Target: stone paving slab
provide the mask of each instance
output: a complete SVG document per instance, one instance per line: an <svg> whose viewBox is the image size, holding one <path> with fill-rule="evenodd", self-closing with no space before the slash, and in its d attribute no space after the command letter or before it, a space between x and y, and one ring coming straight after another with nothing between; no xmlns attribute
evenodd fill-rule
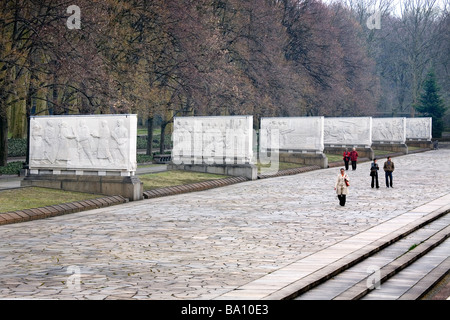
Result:
<svg viewBox="0 0 450 320"><path fill-rule="evenodd" d="M0 298L13 299L42 299L217 299L234 290L293 264L302 259L402 215L450 193L450 165L449 161L450 149L433 151L395 158L394 189L381 188L377 190L370 188L369 163L360 163L356 171L349 171L351 186L346 207L339 207L333 184L339 171L335 168L311 171L299 174L245 182L208 190L156 198L23 223L0 226ZM294 281L297 275L286 269L283 276L286 281ZM418 217L424 215L421 209L416 212ZM267 293L274 289L266 286ZM384 181L380 174L381 187Z"/></svg>

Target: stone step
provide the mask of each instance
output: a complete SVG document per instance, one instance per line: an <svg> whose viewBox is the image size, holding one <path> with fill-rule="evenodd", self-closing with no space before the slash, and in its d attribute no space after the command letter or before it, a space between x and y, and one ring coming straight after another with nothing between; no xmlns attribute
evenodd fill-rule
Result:
<svg viewBox="0 0 450 320"><path fill-rule="evenodd" d="M361 299L365 300L416 300L424 298L449 272L450 268L450 260L449 256L450 248L450 239L447 240L408 267L396 274L381 285L378 289L370 292ZM450 293L447 293L447 296L440 298L447 299L450 297Z"/></svg>
<svg viewBox="0 0 450 320"><path fill-rule="evenodd" d="M400 256L396 259L379 270L378 269L380 285L392 278L397 274L427 254L446 240L450 235L450 225L438 232L415 248ZM376 286L369 286L368 283L370 275L333 299L340 300L356 300L362 298L376 289ZM416 272L421 272L421 276L423 277L423 271L419 270ZM394 298L395 294L390 296Z"/></svg>
<svg viewBox="0 0 450 320"><path fill-rule="evenodd" d="M380 281L386 281L389 277L386 276L386 272L390 271L389 275L391 276L415 261L441 242L445 240L448 235L448 227L450 224L450 213L428 224L413 232L404 238L397 241L380 251L366 258L357 264L331 278L325 282L295 298L297 300L325 299L329 300L334 299L354 299L359 298L373 289L379 289L381 285ZM434 242L437 234L438 240Z"/></svg>

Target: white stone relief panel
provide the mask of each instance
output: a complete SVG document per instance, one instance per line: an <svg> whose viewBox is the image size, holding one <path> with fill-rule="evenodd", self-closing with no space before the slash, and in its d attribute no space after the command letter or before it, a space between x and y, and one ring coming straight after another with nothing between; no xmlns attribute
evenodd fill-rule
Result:
<svg viewBox="0 0 450 320"><path fill-rule="evenodd" d="M332 117L330 118L325 118L324 125L324 142L326 146L335 145L339 146L343 145L348 146L365 146L370 147L372 144L372 117Z"/></svg>
<svg viewBox="0 0 450 320"><path fill-rule="evenodd" d="M406 139L406 118L402 117L398 117L394 118L372 118L372 138L373 142L396 143L405 143Z"/></svg>
<svg viewBox="0 0 450 320"><path fill-rule="evenodd" d="M175 117L174 122L172 161L176 164L187 164L191 163L200 164L213 164L234 163L235 159L239 163L250 163L253 156L252 143L253 145L253 120L252 116L208 116L204 117Z"/></svg>
<svg viewBox="0 0 450 320"><path fill-rule="evenodd" d="M30 170L44 169L57 171L65 170L81 171L85 170L94 171L123 171L134 172L136 168L137 115L97 115L39 116L31 117L30 130Z"/></svg>
<svg viewBox="0 0 450 320"><path fill-rule="evenodd" d="M324 146L324 117L271 117L269 118L261 118L260 143L261 150L274 149L300 151L304 151L323 152ZM278 141L273 141L271 140L277 136L278 136Z"/></svg>
<svg viewBox="0 0 450 320"><path fill-rule="evenodd" d="M432 117L427 117L425 118L406 118L406 138L409 139L422 140L426 140L431 141L432 137Z"/></svg>

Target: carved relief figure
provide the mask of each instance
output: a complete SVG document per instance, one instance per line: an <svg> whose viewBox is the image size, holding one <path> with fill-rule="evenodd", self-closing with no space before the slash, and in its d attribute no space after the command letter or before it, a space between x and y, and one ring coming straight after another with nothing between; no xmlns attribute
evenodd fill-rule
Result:
<svg viewBox="0 0 450 320"><path fill-rule="evenodd" d="M172 151L173 159L179 161L181 157L190 157L192 154L192 141L193 137L191 132L191 128L186 120L184 123L180 120L175 121L174 131L172 135L173 143L173 147Z"/></svg>
<svg viewBox="0 0 450 320"><path fill-rule="evenodd" d="M68 127L68 124L64 121L62 121L59 125L60 129L58 137L58 150L56 156L56 160L61 162L66 162L72 159L73 156L70 151L69 146L70 140L75 139L76 139L76 137L72 129Z"/></svg>
<svg viewBox="0 0 450 320"><path fill-rule="evenodd" d="M84 154L85 155L93 166L94 163L91 146L91 140L90 142L91 136L90 131L84 120L80 120L79 125L78 132L78 136L77 140L79 144L78 150L80 159L80 163Z"/></svg>
<svg viewBox="0 0 450 320"><path fill-rule="evenodd" d="M278 121L278 127L280 135L280 148L287 148L287 147L289 143L289 134L294 131L289 125L287 121L283 120L279 120L281 121Z"/></svg>
<svg viewBox="0 0 450 320"><path fill-rule="evenodd" d="M44 153L45 159L49 161L50 163L54 163L55 162L56 152L57 140L56 131L54 127L54 122L50 120L47 120L47 125L44 131Z"/></svg>
<svg viewBox="0 0 450 320"><path fill-rule="evenodd" d="M98 135L92 135L100 140L98 141L97 154L97 159L106 159L111 163L113 162L113 158L110 149L110 142L111 134L106 120L101 120L100 122L99 131Z"/></svg>
<svg viewBox="0 0 450 320"><path fill-rule="evenodd" d="M42 128L37 121L33 121L32 140L32 148L30 153L30 157L32 161L40 161L45 159L44 150L44 132Z"/></svg>
<svg viewBox="0 0 450 320"><path fill-rule="evenodd" d="M209 158L211 157L215 157L219 158L223 157L223 146L224 148L223 132L219 128L216 122L208 123L203 133L203 143L204 141L203 157ZM222 159L216 159L221 160Z"/></svg>
<svg viewBox="0 0 450 320"><path fill-rule="evenodd" d="M121 163L127 160L127 148L128 134L127 130L124 126L122 118L116 121L116 126L111 135L113 138L117 143L118 150L120 155L122 159L120 161Z"/></svg>

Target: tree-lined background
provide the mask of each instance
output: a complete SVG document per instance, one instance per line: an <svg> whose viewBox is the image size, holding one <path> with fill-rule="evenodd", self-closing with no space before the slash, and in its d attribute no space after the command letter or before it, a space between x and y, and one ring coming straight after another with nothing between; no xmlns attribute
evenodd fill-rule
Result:
<svg viewBox="0 0 450 320"><path fill-rule="evenodd" d="M423 104L423 90L427 75L432 70L444 106L450 102L450 21L448 0L403 0L400 8L385 0L349 0L324 2L317 0L22 0L2 0L0 6L0 166L6 164L8 138L25 138L27 133L27 115L60 114L138 113L142 125L148 126L148 147L151 151L155 124L165 133L175 115L253 115L255 128L259 127L258 118L265 116L417 116L426 114ZM81 29L68 29L66 22L71 14L66 11L73 4L81 9ZM368 25L367 21L376 12L380 14L379 26Z"/></svg>

